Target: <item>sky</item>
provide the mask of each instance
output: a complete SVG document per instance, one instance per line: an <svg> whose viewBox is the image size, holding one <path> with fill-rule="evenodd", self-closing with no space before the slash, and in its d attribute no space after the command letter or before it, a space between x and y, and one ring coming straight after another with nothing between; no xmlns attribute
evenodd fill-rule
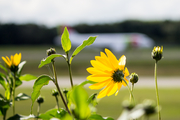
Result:
<svg viewBox="0 0 180 120"><path fill-rule="evenodd" d="M16 24L32 23L44 25L52 27L59 25L74 25L83 23L88 24L99 24L119 22L132 19L146 21L172 20L180 20L180 0L0 0L0 23L18 23Z"/></svg>

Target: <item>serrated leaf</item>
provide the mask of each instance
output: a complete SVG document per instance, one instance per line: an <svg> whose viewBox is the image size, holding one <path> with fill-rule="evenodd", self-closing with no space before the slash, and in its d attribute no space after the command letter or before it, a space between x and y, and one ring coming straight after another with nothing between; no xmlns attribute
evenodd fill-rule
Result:
<svg viewBox="0 0 180 120"><path fill-rule="evenodd" d="M19 93L15 98L16 101L27 100L31 98L31 97L24 93Z"/></svg>
<svg viewBox="0 0 180 120"><path fill-rule="evenodd" d="M18 68L17 75L20 76L22 69L26 63L26 61L22 61L18 66Z"/></svg>
<svg viewBox="0 0 180 120"><path fill-rule="evenodd" d="M33 91L31 95L32 104L31 109L31 113L32 111L33 105L36 99L39 97L41 88L45 85L48 85L49 81L53 79L51 77L46 75L41 75L43 76L38 77L34 84L33 89Z"/></svg>
<svg viewBox="0 0 180 120"><path fill-rule="evenodd" d="M53 54L51 55L46 58L42 60L41 61L40 65L37 67L40 68L43 66L52 62L52 58L53 59L57 57L62 57L66 58L65 55L57 54Z"/></svg>
<svg viewBox="0 0 180 120"><path fill-rule="evenodd" d="M61 41L62 47L63 49L66 53L70 51L71 47L71 42L69 38L69 33L67 29L67 27L65 27L63 33L61 37Z"/></svg>
<svg viewBox="0 0 180 120"><path fill-rule="evenodd" d="M29 81L37 79L37 77L30 74L26 74L22 76L21 75L19 79L22 81Z"/></svg>
<svg viewBox="0 0 180 120"><path fill-rule="evenodd" d="M88 46L94 43L95 40L97 36L93 37L89 37L88 40L84 40L82 44L76 48L72 55L70 61L70 65L72 61L72 60L81 50L87 46Z"/></svg>

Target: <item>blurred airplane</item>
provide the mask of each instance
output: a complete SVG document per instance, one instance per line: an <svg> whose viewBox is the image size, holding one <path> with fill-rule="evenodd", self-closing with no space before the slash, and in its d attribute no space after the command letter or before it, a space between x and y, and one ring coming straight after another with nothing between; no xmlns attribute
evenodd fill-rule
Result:
<svg viewBox="0 0 180 120"><path fill-rule="evenodd" d="M114 52L121 52L125 50L130 47L137 48L152 48L154 44L154 41L146 35L141 33L97 33L81 34L72 29L68 29L69 33L69 37L71 41L72 46L76 47L80 45L83 41L88 39L91 36L97 36L95 42L91 45L87 47L94 48L92 49L98 48L102 49L107 48L113 51ZM56 37L54 42L55 42L56 45L60 45L61 43L61 36L57 36L59 37Z"/></svg>

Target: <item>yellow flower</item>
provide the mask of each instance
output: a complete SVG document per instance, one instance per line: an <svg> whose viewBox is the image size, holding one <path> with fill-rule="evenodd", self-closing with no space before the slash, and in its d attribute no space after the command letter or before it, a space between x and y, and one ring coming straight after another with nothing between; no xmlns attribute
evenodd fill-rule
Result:
<svg viewBox="0 0 180 120"><path fill-rule="evenodd" d="M18 56L17 52L14 56L12 54L10 60L9 57L6 56L6 58L4 57L2 57L3 60L9 68L16 67L18 66L21 60L21 54L20 52Z"/></svg>
<svg viewBox="0 0 180 120"><path fill-rule="evenodd" d="M101 90L97 97L100 98L107 96L109 96L115 93L115 95L117 95L122 85L126 86L126 83L128 84L129 82L126 78L129 74L129 72L127 68L125 66L126 62L126 58L123 54L119 60L117 60L117 59L111 51L107 49L105 49L105 53L103 52L100 53L100 56L95 56L95 59L97 60L91 60L92 67L87 68L87 71L91 74L93 74L87 77L88 80L96 82L96 83L88 87L91 89L99 89L103 88L105 89ZM126 82L125 84L124 79Z"/></svg>

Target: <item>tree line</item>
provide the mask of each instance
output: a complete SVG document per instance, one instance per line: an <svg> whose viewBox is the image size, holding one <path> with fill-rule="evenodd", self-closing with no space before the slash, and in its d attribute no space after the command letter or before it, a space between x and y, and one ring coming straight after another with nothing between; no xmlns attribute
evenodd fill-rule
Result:
<svg viewBox="0 0 180 120"><path fill-rule="evenodd" d="M129 20L125 20L127 21L113 23L109 24L97 24L93 25L85 24L79 24L72 26L70 26L78 32L81 33L133 33L131 32L143 33L145 34L154 40L157 44L170 45L180 45L180 21L172 21L168 20L162 21L147 21ZM58 29L57 27L51 28L49 28L45 26L33 24L24 24L20 25L14 24L0 24L0 45L6 44L7 45L21 45L28 44L26 45L42 44L54 44L54 38L58 35L59 35ZM64 25L59 25L62 26Z"/></svg>

